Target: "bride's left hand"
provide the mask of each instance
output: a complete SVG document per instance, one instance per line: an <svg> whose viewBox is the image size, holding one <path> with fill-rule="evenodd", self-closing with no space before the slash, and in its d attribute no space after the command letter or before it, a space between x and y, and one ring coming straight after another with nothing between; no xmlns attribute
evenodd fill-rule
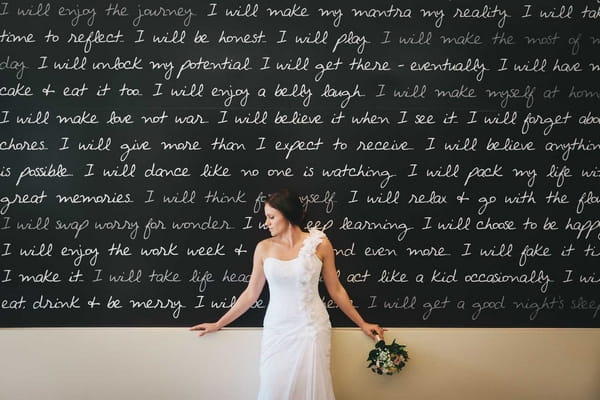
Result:
<svg viewBox="0 0 600 400"><path fill-rule="evenodd" d="M382 328L379 326L380 325L367 323L365 322L360 328L365 334L375 341L377 341L378 340L376 336L379 336L379 339L382 340L384 339L384 331L387 330Z"/></svg>

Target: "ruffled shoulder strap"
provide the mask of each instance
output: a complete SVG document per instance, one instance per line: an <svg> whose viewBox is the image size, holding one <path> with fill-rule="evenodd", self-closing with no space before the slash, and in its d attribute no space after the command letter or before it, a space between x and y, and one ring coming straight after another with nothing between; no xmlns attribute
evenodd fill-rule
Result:
<svg viewBox="0 0 600 400"><path fill-rule="evenodd" d="M305 240L303 246L300 251L300 256L304 257L308 257L314 254L318 245L319 245L326 236L324 232L316 228L309 228L309 236Z"/></svg>

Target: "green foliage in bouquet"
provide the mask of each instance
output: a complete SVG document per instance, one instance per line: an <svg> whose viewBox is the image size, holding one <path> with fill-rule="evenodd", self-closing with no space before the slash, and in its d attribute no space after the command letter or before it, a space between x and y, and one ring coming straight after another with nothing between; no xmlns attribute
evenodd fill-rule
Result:
<svg viewBox="0 0 600 400"><path fill-rule="evenodd" d="M375 348L370 351L367 361L369 361L368 367L374 372L380 375L391 375L400 371L406 364L409 358L405 345L396 344L395 338L390 345L386 345L384 340L380 340L376 343Z"/></svg>

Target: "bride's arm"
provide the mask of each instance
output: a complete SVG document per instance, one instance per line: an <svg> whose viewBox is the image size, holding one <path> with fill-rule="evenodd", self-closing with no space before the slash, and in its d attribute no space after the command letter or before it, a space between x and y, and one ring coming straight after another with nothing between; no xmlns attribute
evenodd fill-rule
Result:
<svg viewBox="0 0 600 400"><path fill-rule="evenodd" d="M264 287L266 279L264 274L263 265L263 258L264 244L261 242L257 244L254 252L252 273L246 289L240 295L235 303L217 322L211 323L202 323L194 326L189 330L196 331L200 331L200 336L217 331L226 326L245 313L258 299Z"/></svg>
<svg viewBox="0 0 600 400"><path fill-rule="evenodd" d="M331 242L325 237L317 249L318 256L323 260L322 274L325 285L330 296L344 313L349 318L367 335L376 341L374 331L382 340L384 331L379 325L366 322L353 305L345 289L339 280L335 264L334 255L334 251Z"/></svg>

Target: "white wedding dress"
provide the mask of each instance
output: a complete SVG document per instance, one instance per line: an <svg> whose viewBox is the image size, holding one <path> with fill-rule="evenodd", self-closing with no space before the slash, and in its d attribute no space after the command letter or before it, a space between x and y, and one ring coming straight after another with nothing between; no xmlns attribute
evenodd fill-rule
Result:
<svg viewBox="0 0 600 400"><path fill-rule="evenodd" d="M268 283L270 296L269 303L264 320L264 328L261 347L259 400L333 400L334 396L330 371L330 348L331 326L328 313L318 293L318 285L322 264L316 253L316 248L325 236L320 230L312 229L305 240L297 257L290 260L282 260L270 257L264 260L264 270Z"/></svg>

